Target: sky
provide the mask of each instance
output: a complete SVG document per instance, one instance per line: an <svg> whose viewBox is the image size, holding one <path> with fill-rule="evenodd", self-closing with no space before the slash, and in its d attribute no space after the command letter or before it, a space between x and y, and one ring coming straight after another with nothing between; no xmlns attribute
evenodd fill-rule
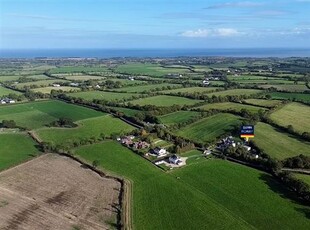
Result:
<svg viewBox="0 0 310 230"><path fill-rule="evenodd" d="M220 1L208 0L0 0L0 49L84 48L212 48L248 48L291 47L310 48L310 0L283 0L249 1L227 0Z"/></svg>

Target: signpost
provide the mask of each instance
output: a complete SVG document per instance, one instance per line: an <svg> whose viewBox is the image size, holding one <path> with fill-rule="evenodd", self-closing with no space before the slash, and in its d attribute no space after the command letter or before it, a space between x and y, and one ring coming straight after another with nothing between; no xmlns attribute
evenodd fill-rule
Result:
<svg viewBox="0 0 310 230"><path fill-rule="evenodd" d="M242 126L241 127L240 132L240 136L241 138L245 138L246 142L247 141L250 139L248 138L254 138L254 126L252 125L244 125Z"/></svg>

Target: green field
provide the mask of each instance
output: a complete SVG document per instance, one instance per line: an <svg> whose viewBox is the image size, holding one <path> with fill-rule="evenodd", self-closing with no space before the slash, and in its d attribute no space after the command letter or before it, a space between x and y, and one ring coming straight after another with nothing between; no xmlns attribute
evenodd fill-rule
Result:
<svg viewBox="0 0 310 230"><path fill-rule="evenodd" d="M98 76L86 75L63 75L60 77L63 77L68 80L79 81L97 80L103 80L106 78Z"/></svg>
<svg viewBox="0 0 310 230"><path fill-rule="evenodd" d="M120 65L114 70L120 73L124 73L136 75L145 75L161 77L170 74L183 74L191 72L187 69L181 68L166 68L159 66L161 65L146 63L148 64L140 63L129 63L127 64Z"/></svg>
<svg viewBox="0 0 310 230"><path fill-rule="evenodd" d="M310 106L305 105L298 103L289 103L282 108L276 111L270 115L270 117L273 121L281 126L286 127L289 125L293 125L294 129L298 132L302 134L304 132L310 132Z"/></svg>
<svg viewBox="0 0 310 230"><path fill-rule="evenodd" d="M208 117L186 126L178 131L177 130L177 134L184 137L198 142L203 143L215 140L218 137L232 130L234 125L237 125L241 123L241 118L237 116L231 114L221 113L220 113L213 116Z"/></svg>
<svg viewBox="0 0 310 230"><path fill-rule="evenodd" d="M254 142L270 156L279 159L284 159L290 157L296 156L302 154L306 155L310 155L310 143L298 140L290 136L289 134L278 131L273 127L267 124L259 122L255 127L255 135Z"/></svg>
<svg viewBox="0 0 310 230"><path fill-rule="evenodd" d="M133 98L131 97L135 96L139 96L139 94L129 93L119 93L113 92L95 91L87 91L85 92L81 92L66 94L69 96L78 98L82 98L86 100L90 100L90 101L94 99L104 100L111 101L115 101L120 100Z"/></svg>
<svg viewBox="0 0 310 230"><path fill-rule="evenodd" d="M272 100L256 99L248 99L246 100L245 101L245 102L253 105L262 106L268 108L272 108L277 106L281 104L281 101L277 100Z"/></svg>
<svg viewBox="0 0 310 230"><path fill-rule="evenodd" d="M293 177L297 177L296 178L301 180L308 184L310 187L310 175L301 174L297 173L292 174L295 176Z"/></svg>
<svg viewBox="0 0 310 230"><path fill-rule="evenodd" d="M81 120L76 123L79 125L77 128L44 128L36 130L36 132L43 141L52 143L58 145L67 144L71 144L79 140L87 139L92 137L98 139L102 133L107 137L111 136L111 134L125 134L135 129L126 123L117 118L115 118L110 115L106 115L104 116L98 117Z"/></svg>
<svg viewBox="0 0 310 230"><path fill-rule="evenodd" d="M51 85L54 83L68 82L67 80L51 79L49 80L43 80L28 82L15 84L12 86L14 86L19 89L21 89L26 86L31 86L33 85L39 88L39 87L43 87Z"/></svg>
<svg viewBox="0 0 310 230"><path fill-rule="evenodd" d="M74 87L62 86L58 87L54 87L50 86L52 87L46 87L31 89L31 91L36 92L38 92L46 94L50 94L52 90L61 91L59 90L66 92L80 90L80 88Z"/></svg>
<svg viewBox="0 0 310 230"><path fill-rule="evenodd" d="M178 112L171 113L158 117L161 123L162 123L169 126L174 124L181 123L185 122L193 118L200 114L198 112L190 111L176 111Z"/></svg>
<svg viewBox="0 0 310 230"><path fill-rule="evenodd" d="M162 91L162 93L168 94L173 93L173 94L178 93L186 93L190 94L201 93L208 93L212 91L214 91L218 89L223 89L219 87L189 87L187 88L181 88L177 89L167 90Z"/></svg>
<svg viewBox="0 0 310 230"><path fill-rule="evenodd" d="M134 116L138 113L142 111L127 108L119 107L108 107L110 108L123 113L127 116Z"/></svg>
<svg viewBox="0 0 310 230"><path fill-rule="evenodd" d="M58 101L44 101L42 102L36 102L12 105L6 106L1 108L0 113L0 121L4 120L4 119L8 120L12 119L20 126L25 127L29 129L35 129L47 125L61 117L71 118L74 121L95 117L101 116L104 114L97 111L74 105Z"/></svg>
<svg viewBox="0 0 310 230"><path fill-rule="evenodd" d="M310 94L294 93L286 93L276 92L272 92L274 93L269 93L269 95L271 95L273 99L287 99L292 100L294 99L307 102L310 102Z"/></svg>
<svg viewBox="0 0 310 230"><path fill-rule="evenodd" d="M269 186L282 191L283 187L277 183L269 176L253 169L219 160L206 160L196 164L185 167L168 174L162 171L124 147L115 142L110 141L104 143L81 147L75 150L76 154L90 163L97 159L99 163L99 167L130 180L132 185L132 213L134 229L160 229L254 229L276 229L280 226L287 228L308 229L309 222L301 210L308 211L305 207L297 205L272 191Z"/></svg>
<svg viewBox="0 0 310 230"><path fill-rule="evenodd" d="M162 95L158 95L160 96L155 96L146 98L142 98L135 100L129 102L132 104L134 104L142 106L147 105L152 105L162 107L166 106L179 105L193 105L202 101L198 100L195 100L182 97L172 96Z"/></svg>
<svg viewBox="0 0 310 230"><path fill-rule="evenodd" d="M211 97L214 95L215 96L231 96L246 95L250 95L257 94L262 92L261 90L251 89L230 89L232 90L228 90L217 92L206 94Z"/></svg>
<svg viewBox="0 0 310 230"><path fill-rule="evenodd" d="M224 102L222 103L217 103L207 104L203 106L197 107L197 108L205 110L215 109L220 110L233 110L239 112L243 109L245 109L253 113L257 113L260 110L267 110L265 108L250 105L238 103L228 102Z"/></svg>
<svg viewBox="0 0 310 230"><path fill-rule="evenodd" d="M0 82L13 81L15 81L21 77L22 76L16 75L2 75L4 76L0 76Z"/></svg>
<svg viewBox="0 0 310 230"><path fill-rule="evenodd" d="M15 94L20 95L21 93L17 91L5 88L5 87L0 86L0 97L5 96L11 94Z"/></svg>
<svg viewBox="0 0 310 230"><path fill-rule="evenodd" d="M119 91L131 93L136 93L149 92L151 90L158 92L156 91L161 91L163 87L181 87L181 85L177 84L161 83L163 84L154 84L142 85L136 86L126 87L115 89L113 90L115 91Z"/></svg>
<svg viewBox="0 0 310 230"><path fill-rule="evenodd" d="M129 86L139 84L137 85L147 84L147 81L140 80L136 80L137 78L133 81L128 79L114 78L111 78L107 79L107 80L115 82L119 82L124 86Z"/></svg>
<svg viewBox="0 0 310 230"><path fill-rule="evenodd" d="M295 84L289 84L273 85L269 84L267 85L260 85L259 87L264 89L271 88L271 87L275 88L280 91L299 92L302 92L308 90L308 89L305 85L301 84L293 85Z"/></svg>
<svg viewBox="0 0 310 230"><path fill-rule="evenodd" d="M35 146L36 143L28 136L26 134L16 133L1 133L1 130L0 133L0 171L20 163L37 155L38 155L39 151Z"/></svg>
<svg viewBox="0 0 310 230"><path fill-rule="evenodd" d="M53 74L68 73L74 73L91 72L109 72L109 70L104 66L65 66L63 67L55 68L50 70L49 72Z"/></svg>

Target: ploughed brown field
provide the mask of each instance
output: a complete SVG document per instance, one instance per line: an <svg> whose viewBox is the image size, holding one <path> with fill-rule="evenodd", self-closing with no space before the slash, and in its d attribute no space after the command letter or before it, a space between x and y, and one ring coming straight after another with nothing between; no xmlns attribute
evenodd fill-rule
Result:
<svg viewBox="0 0 310 230"><path fill-rule="evenodd" d="M10 230L19 229L32 229L30 230L55 229L69 230L76 229L111 229L111 225L116 224L117 214L117 208L119 204L119 196L121 185L118 181L111 179L103 178L90 170L84 168L78 163L68 158L52 154L47 154L33 160L0 173L0 229L6 229Z"/></svg>

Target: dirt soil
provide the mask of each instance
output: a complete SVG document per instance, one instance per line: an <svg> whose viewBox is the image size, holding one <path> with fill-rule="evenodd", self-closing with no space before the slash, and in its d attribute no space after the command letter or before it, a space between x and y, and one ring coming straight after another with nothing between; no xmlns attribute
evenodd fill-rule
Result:
<svg viewBox="0 0 310 230"><path fill-rule="evenodd" d="M0 230L12 230L17 229L38 230L59 229L63 230L84 229L114 229L117 217L117 211L119 204L119 196L121 185L118 181L111 179L103 178L90 170L83 167L78 163L71 159L53 154L47 154L35 159L0 173Z"/></svg>

